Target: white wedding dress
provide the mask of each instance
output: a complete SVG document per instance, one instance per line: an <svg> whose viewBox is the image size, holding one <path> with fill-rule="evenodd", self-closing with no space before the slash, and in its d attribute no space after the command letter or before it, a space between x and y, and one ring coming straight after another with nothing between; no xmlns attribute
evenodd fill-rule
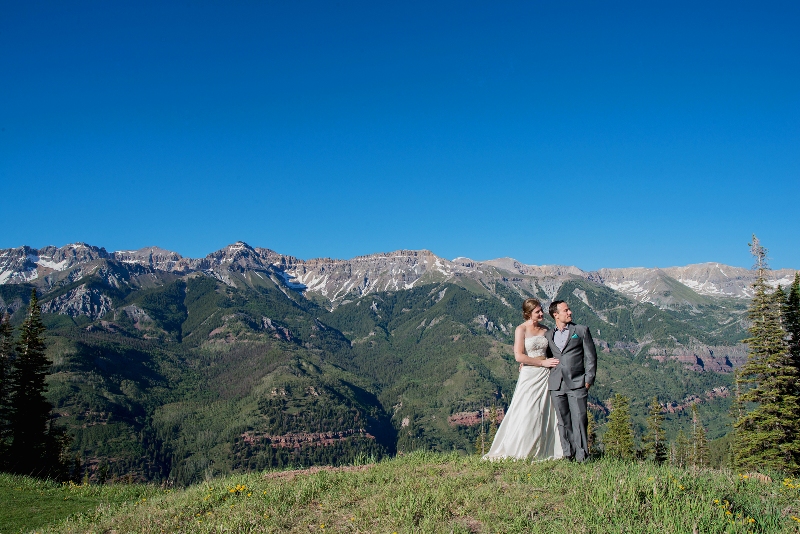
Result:
<svg viewBox="0 0 800 534"><path fill-rule="evenodd" d="M557 417L548 387L549 368L530 366L523 366L508 410L496 434L489 452L484 455L483 459L515 458L520 459L542 460L562 458L563 453L557 427ZM525 348L529 357L540 357L545 355L548 343L544 336L534 336L525 338Z"/></svg>

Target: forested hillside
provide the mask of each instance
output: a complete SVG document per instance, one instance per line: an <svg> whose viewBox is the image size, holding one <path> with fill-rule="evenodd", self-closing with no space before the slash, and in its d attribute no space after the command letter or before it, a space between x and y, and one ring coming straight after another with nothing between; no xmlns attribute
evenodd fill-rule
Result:
<svg viewBox="0 0 800 534"><path fill-rule="evenodd" d="M668 305L638 300L572 271L550 270L516 274L496 266L483 268L439 269L429 276L417 271L412 282L386 283L384 291L365 281L334 298L301 283L267 253L238 243L194 265L179 258L150 255L147 264L94 251L62 260L63 270L0 285L0 307L19 326L32 289L37 289L47 330L47 353L53 364L48 393L56 421L72 435L71 453L91 479L105 472L109 476L187 484L212 475L272 467L351 463L357 458L377 457L418 449L472 452L482 411L494 406L501 414L512 398L518 371L512 353L513 329L521 320L520 305L526 297L568 300L576 321L591 326L599 349L599 371L589 399L602 433L610 399L619 392L631 399L632 418L640 433L653 395L662 403L669 438L689 423L689 406L695 402L712 439L726 435L730 372L742 356L742 315L747 301L731 298L714 299L695 294L684 285ZM369 267L382 278L400 267ZM340 275L358 278L339 264ZM314 267L329 277L333 271Z"/></svg>

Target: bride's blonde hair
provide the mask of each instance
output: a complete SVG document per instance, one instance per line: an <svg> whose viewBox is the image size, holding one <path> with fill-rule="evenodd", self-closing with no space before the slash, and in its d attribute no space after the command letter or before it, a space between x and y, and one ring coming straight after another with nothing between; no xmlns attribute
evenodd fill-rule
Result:
<svg viewBox="0 0 800 534"><path fill-rule="evenodd" d="M541 308L541 304L540 301L534 298L529 298L524 301L522 306L523 316L526 321L530 318L533 312L537 307Z"/></svg>

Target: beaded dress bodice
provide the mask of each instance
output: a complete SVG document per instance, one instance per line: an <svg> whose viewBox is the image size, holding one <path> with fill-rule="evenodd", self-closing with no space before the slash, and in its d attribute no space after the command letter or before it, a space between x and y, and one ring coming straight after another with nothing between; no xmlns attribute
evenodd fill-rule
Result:
<svg viewBox="0 0 800 534"><path fill-rule="evenodd" d="M547 348L549 343L547 339L544 335L539 335L525 338L525 348L528 356L532 358L545 357Z"/></svg>

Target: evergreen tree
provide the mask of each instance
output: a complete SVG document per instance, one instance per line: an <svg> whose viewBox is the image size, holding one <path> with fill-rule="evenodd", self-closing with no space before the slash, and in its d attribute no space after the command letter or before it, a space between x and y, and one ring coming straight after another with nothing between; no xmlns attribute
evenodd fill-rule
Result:
<svg viewBox="0 0 800 534"><path fill-rule="evenodd" d="M800 273L796 273L794 280L789 288L784 307L783 314L783 323L788 347L788 351L791 358L792 364L796 369L800 370ZM798 380L797 390L800 391L800 380ZM798 371L798 378L800 379L800 371Z"/></svg>
<svg viewBox="0 0 800 534"><path fill-rule="evenodd" d="M48 428L51 406L44 396L46 389L45 378L49 371L50 363L45 354L45 346L43 338L45 328L41 320L41 313L35 290L33 290L27 316L22 325L12 372L11 397L11 434L12 440L8 456L10 470L21 474L46 475L55 467L46 463L48 456L51 456L49 448L50 442Z"/></svg>
<svg viewBox="0 0 800 534"><path fill-rule="evenodd" d="M633 428L630 411L629 399L621 394L616 393L612 401L612 410L609 416L606 433L603 437L604 451L607 456L626 460L630 460L634 458L636 453L635 449Z"/></svg>
<svg viewBox="0 0 800 534"><path fill-rule="evenodd" d="M587 440L588 452L590 456L597 454L597 426L595 416L593 411L587 409L587 416L588 420L587 429Z"/></svg>
<svg viewBox="0 0 800 534"><path fill-rule="evenodd" d="M696 468L702 468L709 466L709 445L706 433L699 416L696 404L692 404L692 431L688 459L689 464Z"/></svg>
<svg viewBox="0 0 800 534"><path fill-rule="evenodd" d="M489 413L489 430L488 434L486 438L486 443L490 446L493 442L497 432L499 426L498 422L499 418L499 414L496 406L491 406Z"/></svg>
<svg viewBox="0 0 800 534"><path fill-rule="evenodd" d="M679 467L684 467L688 465L689 461L689 451L690 443L685 433L684 433L682 429L677 434L676 439L671 448L671 465Z"/></svg>
<svg viewBox="0 0 800 534"><path fill-rule="evenodd" d="M477 438L475 444L475 454L483 456L489 449L492 443L488 439L484 424L484 420L485 408L481 408L481 417L480 430Z"/></svg>
<svg viewBox="0 0 800 534"><path fill-rule="evenodd" d="M657 397L653 397L650 407L648 417L646 423L647 427L647 431L642 439L643 455L645 459L653 461L657 463L663 463L667 458L667 450L665 434L663 427L663 416L661 412L661 406L658 401Z"/></svg>
<svg viewBox="0 0 800 534"><path fill-rule="evenodd" d="M729 412L729 417L733 424L731 425L730 436L729 448L727 458L727 465L731 467L736 467L736 455L735 446L738 441L737 435L739 431L736 427L736 422L742 419L745 414L745 410L744 403L742 399L742 386L744 382L741 376L740 369L735 369L733 375L733 397Z"/></svg>
<svg viewBox="0 0 800 534"><path fill-rule="evenodd" d="M10 433L11 399L10 395L11 379L10 375L13 353L13 333L7 312L0 319L0 462L5 460L11 436Z"/></svg>
<svg viewBox="0 0 800 534"><path fill-rule="evenodd" d="M749 349L748 360L740 370L737 385L739 387L743 413L734 424L734 467L743 471L765 469L797 473L800 469L800 415L797 392L798 370L793 364L782 325L785 296L781 290L770 291L767 280L766 250L754 235L750 250L755 258L756 280L753 284L754 295L748 313L751 324L749 331L750 337L744 340Z"/></svg>
<svg viewBox="0 0 800 534"><path fill-rule="evenodd" d="M485 454L488 450L490 446L486 439L486 433L482 426L474 444L475 450L475 455L481 456Z"/></svg>

